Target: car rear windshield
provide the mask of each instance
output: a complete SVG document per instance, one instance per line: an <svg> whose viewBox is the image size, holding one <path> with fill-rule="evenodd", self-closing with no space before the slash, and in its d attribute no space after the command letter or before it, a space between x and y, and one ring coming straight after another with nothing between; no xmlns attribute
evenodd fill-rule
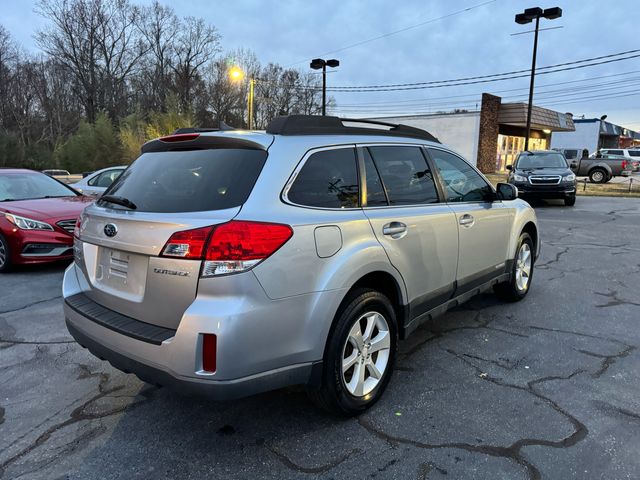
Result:
<svg viewBox="0 0 640 480"><path fill-rule="evenodd" d="M204 149L192 150L149 152L142 154L110 187L104 194L125 198L134 204L137 211L166 213L220 210L240 206L246 201L266 160L267 153L261 150L243 149ZM101 204L116 208L121 208L104 200Z"/></svg>
<svg viewBox="0 0 640 480"><path fill-rule="evenodd" d="M516 165L518 169L528 169L551 168L567 168L568 166L564 156L559 153L539 153L535 154L521 154Z"/></svg>

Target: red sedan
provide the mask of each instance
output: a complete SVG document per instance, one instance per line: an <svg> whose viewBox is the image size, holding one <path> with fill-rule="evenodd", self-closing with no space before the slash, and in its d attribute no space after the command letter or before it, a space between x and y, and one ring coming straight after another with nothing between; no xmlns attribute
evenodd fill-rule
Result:
<svg viewBox="0 0 640 480"><path fill-rule="evenodd" d="M73 233L76 221L83 209L94 200L81 195L73 189L42 173L23 169L0 169L0 273L8 270L12 265L41 263L73 258Z"/></svg>

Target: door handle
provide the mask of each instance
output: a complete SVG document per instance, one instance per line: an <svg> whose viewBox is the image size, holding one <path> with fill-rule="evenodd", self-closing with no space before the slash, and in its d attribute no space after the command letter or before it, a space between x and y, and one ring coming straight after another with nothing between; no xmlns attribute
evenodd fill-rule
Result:
<svg viewBox="0 0 640 480"><path fill-rule="evenodd" d="M463 214L459 219L459 224L463 226L468 227L472 226L474 222L475 221L473 216L469 214Z"/></svg>
<svg viewBox="0 0 640 480"><path fill-rule="evenodd" d="M383 226L383 231L382 229L384 235L390 236L395 239L402 238L407 232L407 226L403 223L395 221L387 224Z"/></svg>

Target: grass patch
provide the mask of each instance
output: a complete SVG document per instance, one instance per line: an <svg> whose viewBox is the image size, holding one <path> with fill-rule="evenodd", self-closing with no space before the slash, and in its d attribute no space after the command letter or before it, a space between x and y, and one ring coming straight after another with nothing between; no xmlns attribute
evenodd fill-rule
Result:
<svg viewBox="0 0 640 480"><path fill-rule="evenodd" d="M630 189L630 182L631 178L625 178L624 182L599 184L590 183L587 178L586 185L583 179L580 179L577 186L577 194L580 196L606 196L629 197L640 198L640 177L634 176L631 185L631 192ZM507 181L508 174L498 173L484 174L494 186L498 183Z"/></svg>

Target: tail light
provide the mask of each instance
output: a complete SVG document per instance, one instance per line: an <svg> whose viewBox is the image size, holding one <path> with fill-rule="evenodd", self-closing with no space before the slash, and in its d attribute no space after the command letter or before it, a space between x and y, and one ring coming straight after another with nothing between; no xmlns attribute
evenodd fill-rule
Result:
<svg viewBox="0 0 640 480"><path fill-rule="evenodd" d="M176 232L168 241L162 251L161 256L204 260L201 276L206 277L242 272L248 270L273 254L292 237L293 231L290 226L281 224L245 221L231 221L221 225Z"/></svg>
<svg viewBox="0 0 640 480"><path fill-rule="evenodd" d="M627 160L622 160L622 168L624 171L627 167Z"/></svg>

